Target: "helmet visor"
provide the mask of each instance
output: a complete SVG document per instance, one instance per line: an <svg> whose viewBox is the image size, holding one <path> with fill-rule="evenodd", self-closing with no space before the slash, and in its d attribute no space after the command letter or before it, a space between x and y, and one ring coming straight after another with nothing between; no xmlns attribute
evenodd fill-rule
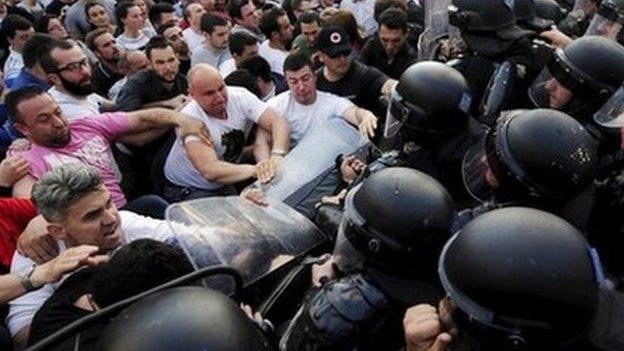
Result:
<svg viewBox="0 0 624 351"><path fill-rule="evenodd" d="M544 68L538 77L534 81L529 90L529 96L531 100L536 107L550 108L562 110L572 99L573 93L556 78L552 74L548 68Z"/></svg>
<svg viewBox="0 0 624 351"><path fill-rule="evenodd" d="M601 126L608 129L614 129L618 132L624 125L624 87L620 87L604 105L594 114L593 118L596 123Z"/></svg>
<svg viewBox="0 0 624 351"><path fill-rule="evenodd" d="M492 177L485 148L485 138L482 138L482 140L471 147L465 155L462 164L462 175L465 187L472 197L481 202L485 202L491 199L494 194L494 190L490 184L492 181L487 178Z"/></svg>
<svg viewBox="0 0 624 351"><path fill-rule="evenodd" d="M347 238L346 232L350 225L356 225L349 222L348 216L343 216L340 224L336 241L333 253L333 258L335 263L341 272L347 273L363 269L364 259L361 253L351 244Z"/></svg>
<svg viewBox="0 0 624 351"><path fill-rule="evenodd" d="M384 137L390 139L394 137L405 123L411 119L413 124L417 120L426 119L426 112L417 106L408 103L396 90L396 84L392 94L390 103L388 107L385 126L384 127Z"/></svg>

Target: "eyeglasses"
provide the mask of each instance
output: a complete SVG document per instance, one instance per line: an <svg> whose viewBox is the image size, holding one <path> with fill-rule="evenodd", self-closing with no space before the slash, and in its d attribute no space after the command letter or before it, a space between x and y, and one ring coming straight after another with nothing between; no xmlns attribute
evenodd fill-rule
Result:
<svg viewBox="0 0 624 351"><path fill-rule="evenodd" d="M81 60L76 62L70 63L63 67L59 67L55 72L59 73L63 71L75 71L87 66L88 64L88 60L86 57Z"/></svg>

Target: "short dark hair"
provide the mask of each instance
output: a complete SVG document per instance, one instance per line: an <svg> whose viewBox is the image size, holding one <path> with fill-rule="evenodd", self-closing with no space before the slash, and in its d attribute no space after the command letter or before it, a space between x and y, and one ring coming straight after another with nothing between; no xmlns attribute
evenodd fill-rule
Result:
<svg viewBox="0 0 624 351"><path fill-rule="evenodd" d="M283 9L279 8L272 8L267 11L263 12L260 18L259 27L261 31L269 40L273 32L279 32L280 28L279 27L278 18L286 15L286 13Z"/></svg>
<svg viewBox="0 0 624 351"><path fill-rule="evenodd" d="M93 300L102 308L160 285L186 274L190 273L194 270L192 265L182 250L169 244L150 239L140 239L123 246L113 254L108 263L97 268L93 277Z"/></svg>
<svg viewBox="0 0 624 351"><path fill-rule="evenodd" d="M288 55L285 60L283 66L284 74L288 71L298 71L307 66L314 72L314 67L312 62L309 56L303 53L299 52L295 52Z"/></svg>
<svg viewBox="0 0 624 351"><path fill-rule="evenodd" d="M122 18L124 20L127 16L130 8L137 6L133 2L124 0L124 1L119 2L115 7L115 15L118 25L123 26Z"/></svg>
<svg viewBox="0 0 624 351"><path fill-rule="evenodd" d="M7 38L11 39L15 37L17 30L27 30L30 28L34 28L33 23L27 19L19 15L15 14L8 14L2 22L2 30Z"/></svg>
<svg viewBox="0 0 624 351"><path fill-rule="evenodd" d="M259 98L261 98L261 92L256 80L256 76L252 75L248 70L244 69L237 69L229 74L224 80L225 84L228 86L236 86L245 88Z"/></svg>
<svg viewBox="0 0 624 351"><path fill-rule="evenodd" d="M379 26L383 25L389 29L396 30L401 30L406 32L408 28L407 15L404 11L398 8L393 7L388 9L381 13L379 17Z"/></svg>
<svg viewBox="0 0 624 351"><path fill-rule="evenodd" d="M242 31L231 33L229 40L229 49L231 54L242 55L244 51L246 46L254 45L258 43L257 39L249 33Z"/></svg>
<svg viewBox="0 0 624 351"><path fill-rule="evenodd" d="M50 36L42 33L36 33L30 37L28 41L25 43L23 52L22 54L25 68L32 68L39 62L39 58L43 51L47 50L47 44L55 39Z"/></svg>
<svg viewBox="0 0 624 351"><path fill-rule="evenodd" d="M167 23L159 26L158 27L156 31L158 35L164 36L164 32L168 29L175 27L179 26L178 25L174 23Z"/></svg>
<svg viewBox="0 0 624 351"><path fill-rule="evenodd" d="M306 11L299 17L298 22L299 24L303 23L310 24L315 22L319 24L320 26L321 22L320 17L317 11L311 10L307 10L309 11Z"/></svg>
<svg viewBox="0 0 624 351"><path fill-rule="evenodd" d="M104 28L98 28L88 33L87 34L85 38L85 42L88 48L92 51L97 51L97 49L95 43L96 39L102 35L109 33L110 33L108 29Z"/></svg>
<svg viewBox="0 0 624 351"><path fill-rule="evenodd" d="M39 62L43 70L47 73L56 73L58 69L58 62L52 58L51 52L55 49L70 50L74 47L74 43L68 40L54 39L48 43L50 44L45 46L46 50L42 50Z"/></svg>
<svg viewBox="0 0 624 351"><path fill-rule="evenodd" d="M240 62L239 67L240 69L244 69L248 71L253 75L262 79L263 81L268 82L273 80L272 72L271 67L267 60L260 56L254 56L245 59Z"/></svg>
<svg viewBox="0 0 624 351"><path fill-rule="evenodd" d="M151 38L148 42L145 47L145 52L148 59L151 60L151 55L153 50L156 49L165 49L168 47L173 47L169 41L170 40L168 40L162 36L158 35Z"/></svg>
<svg viewBox="0 0 624 351"><path fill-rule="evenodd" d="M7 94L5 98L5 102L7 109L8 114L10 121L14 124L22 121L21 115L19 113L17 107L21 102L46 93L46 91L41 87L37 85L27 85L25 87L11 91Z"/></svg>
<svg viewBox="0 0 624 351"><path fill-rule="evenodd" d="M379 18L382 13L388 9L393 8L397 8L402 10L407 13L408 9L407 5L405 0L375 0L374 7L374 12L373 16L375 21L379 23Z"/></svg>
<svg viewBox="0 0 624 351"><path fill-rule="evenodd" d="M200 29L204 32L210 35L212 34L217 26L227 26L227 21L220 17L214 15L210 13L206 13L202 15L200 25Z"/></svg>
<svg viewBox="0 0 624 351"><path fill-rule="evenodd" d="M232 19L233 19L237 18L242 19L242 17L241 8L251 2L250 0L230 0L228 6L228 13Z"/></svg>
<svg viewBox="0 0 624 351"><path fill-rule="evenodd" d="M173 7L170 3L157 2L149 9L148 14L149 21L151 22L154 27L158 27L161 23L160 24L161 18L162 13L174 13L175 11Z"/></svg>

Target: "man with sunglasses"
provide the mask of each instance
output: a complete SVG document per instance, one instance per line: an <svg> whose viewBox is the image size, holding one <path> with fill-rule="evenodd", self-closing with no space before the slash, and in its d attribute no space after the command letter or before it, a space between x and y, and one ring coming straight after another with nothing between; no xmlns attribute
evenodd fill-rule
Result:
<svg viewBox="0 0 624 351"><path fill-rule="evenodd" d="M54 84L48 92L57 103L67 118L71 120L99 114L103 104L110 108L111 103L95 93L95 87L92 80L92 70L88 59L79 47L69 40L56 40L49 45L40 58L40 63L47 76L48 80Z"/></svg>
<svg viewBox="0 0 624 351"><path fill-rule="evenodd" d="M354 60L350 57L352 49L348 34L344 29L336 26L330 26L321 30L318 41L320 53L320 58L325 66L316 71L318 90L330 93L347 98L356 105L372 112L378 117L383 117L385 113L385 106L380 99L381 95L388 98L396 81L391 79L376 68L365 65L358 61Z"/></svg>

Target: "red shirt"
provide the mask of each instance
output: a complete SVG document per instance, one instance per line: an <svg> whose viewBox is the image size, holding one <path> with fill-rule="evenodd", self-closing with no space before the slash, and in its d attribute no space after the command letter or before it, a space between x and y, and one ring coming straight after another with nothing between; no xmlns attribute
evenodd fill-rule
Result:
<svg viewBox="0 0 624 351"><path fill-rule="evenodd" d="M16 249L17 240L19 236L26 227L30 220L37 215L37 211L32 201L28 199L10 198L0 198L0 264L7 268L10 267L13 255Z"/></svg>

